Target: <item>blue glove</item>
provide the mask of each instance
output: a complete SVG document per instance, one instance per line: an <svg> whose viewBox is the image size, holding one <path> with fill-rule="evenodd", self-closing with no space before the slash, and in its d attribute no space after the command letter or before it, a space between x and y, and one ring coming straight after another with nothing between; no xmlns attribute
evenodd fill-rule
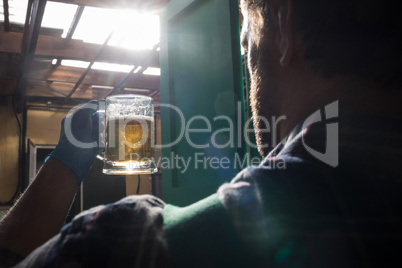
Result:
<svg viewBox="0 0 402 268"><path fill-rule="evenodd" d="M79 186L89 171L99 150L99 146L98 141L102 139L99 135L99 131L103 132L103 116L98 112L98 101L92 101L77 108L73 113L66 116L62 121L59 142L55 149L48 155L56 158L69 168L76 174Z"/></svg>

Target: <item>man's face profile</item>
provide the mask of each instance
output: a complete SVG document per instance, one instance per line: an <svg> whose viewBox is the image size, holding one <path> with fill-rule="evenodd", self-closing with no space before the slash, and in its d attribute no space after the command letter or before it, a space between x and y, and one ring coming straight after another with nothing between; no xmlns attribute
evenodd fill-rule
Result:
<svg viewBox="0 0 402 268"><path fill-rule="evenodd" d="M268 41L271 34L271 30L267 28L261 14L254 10L250 10L248 0L242 0L241 5L243 21L241 40L242 45L247 54L247 62L251 80L250 95L250 104L252 109L253 121L258 149L261 155L265 157L275 144L270 144L271 140L271 132L262 130L267 130L268 127L261 118L265 118L269 123L271 116L279 116L275 110L275 102L277 97L276 92L276 87L273 63L274 63L274 55L270 49L272 44Z"/></svg>

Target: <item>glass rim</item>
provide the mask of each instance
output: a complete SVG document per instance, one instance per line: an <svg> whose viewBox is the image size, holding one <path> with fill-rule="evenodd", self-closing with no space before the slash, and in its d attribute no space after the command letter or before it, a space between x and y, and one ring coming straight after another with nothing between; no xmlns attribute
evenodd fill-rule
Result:
<svg viewBox="0 0 402 268"><path fill-rule="evenodd" d="M105 100L111 100L128 99L135 99L133 98L142 99L153 100L153 98L149 96L142 95L136 94L121 94L117 95L114 95L106 97Z"/></svg>

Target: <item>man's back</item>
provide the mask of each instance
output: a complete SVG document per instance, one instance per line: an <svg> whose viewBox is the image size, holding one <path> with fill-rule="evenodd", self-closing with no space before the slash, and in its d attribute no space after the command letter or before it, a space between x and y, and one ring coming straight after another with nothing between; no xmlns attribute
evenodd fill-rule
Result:
<svg viewBox="0 0 402 268"><path fill-rule="evenodd" d="M340 113L337 121L339 125L339 166L332 167L313 156L306 148L320 149L324 153L329 131L327 125L335 122L319 122L305 128L296 127L294 138L277 147L264 161L260 167L252 167L242 172L235 180L238 186L241 181L248 182L249 186L239 187L234 183L221 187L219 192L239 231L249 250L251 259L265 267L275 265L286 267L356 267L391 266L402 263L402 257L399 252L402 247L402 186L400 166L402 143L398 117L377 115L350 111ZM285 162L285 168L279 168L276 163Z"/></svg>

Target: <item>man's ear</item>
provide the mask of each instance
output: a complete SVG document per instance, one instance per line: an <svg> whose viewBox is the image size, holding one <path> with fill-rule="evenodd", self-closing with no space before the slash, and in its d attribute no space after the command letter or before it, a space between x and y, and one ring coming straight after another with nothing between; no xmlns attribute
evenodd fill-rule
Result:
<svg viewBox="0 0 402 268"><path fill-rule="evenodd" d="M290 62L293 56L294 41L293 30L293 25L292 21L293 15L293 0L272 0L270 8L271 8L271 19L275 20L279 31L278 33L279 43L278 43L280 54L280 62L281 66L287 66Z"/></svg>

